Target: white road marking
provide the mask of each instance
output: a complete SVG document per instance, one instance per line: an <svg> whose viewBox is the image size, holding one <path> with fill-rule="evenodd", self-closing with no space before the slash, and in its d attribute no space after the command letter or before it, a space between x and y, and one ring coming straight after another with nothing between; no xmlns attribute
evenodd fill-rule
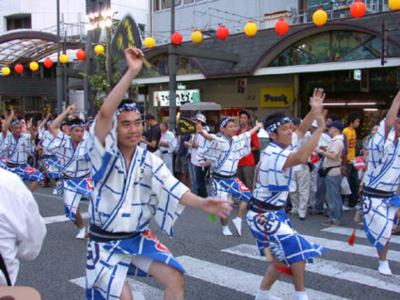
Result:
<svg viewBox="0 0 400 300"><path fill-rule="evenodd" d="M70 221L69 220L65 215L56 215L58 216L45 217L43 218L46 225L47 224L58 223ZM86 211L85 213L81 213L83 219L85 219L89 218L89 215Z"/></svg>
<svg viewBox="0 0 400 300"><path fill-rule="evenodd" d="M150 286L141 282L133 280L134 279L128 278L127 279L128 283L131 288L133 296L135 300L156 299L162 299L163 297L163 293L164 292L159 289ZM70 282L79 286L83 288L85 288L85 277L81 277L74 279L70 280Z"/></svg>
<svg viewBox="0 0 400 300"><path fill-rule="evenodd" d="M177 258L179 262L183 265L186 271L186 275L198 279L226 288L232 289L240 292L254 296L262 279L262 276L212 263L187 256L182 256ZM284 299L293 299L294 291L293 284L277 281L272 288L272 294L283 298ZM326 300L347 299L338 296L318 291L311 289L307 289L307 293L310 299L320 300L322 299Z"/></svg>
<svg viewBox="0 0 400 300"><path fill-rule="evenodd" d="M400 282L400 275L386 276L380 275L377 270L374 270L353 265L342 263L337 261L333 261L317 258L313 264L306 264L306 271L343 280L361 284L372 287L389 291L391 292L400 293L400 287L398 283ZM262 261L265 261L265 257L258 256L258 248L254 245L243 244L221 250L222 252L245 257Z"/></svg>
<svg viewBox="0 0 400 300"><path fill-rule="evenodd" d="M352 233L353 229L352 228L340 227L328 227L330 228L325 228L320 231L338 234L347 236L348 238ZM366 238L365 232L363 230L357 229L356 232L356 237L361 238ZM400 244L400 236L397 236L393 235L390 240L390 243L399 244ZM357 244L357 239L356 242Z"/></svg>
<svg viewBox="0 0 400 300"><path fill-rule="evenodd" d="M371 246L361 245L356 243L354 246L350 246L347 242L333 240L331 239L327 239L311 236L303 235L304 238L313 243L318 244L328 249L331 249L337 251L355 254L356 255L360 255L377 258L377 253L375 248ZM390 250L388 253L387 258L393 261L400 262L400 252L398 251Z"/></svg>

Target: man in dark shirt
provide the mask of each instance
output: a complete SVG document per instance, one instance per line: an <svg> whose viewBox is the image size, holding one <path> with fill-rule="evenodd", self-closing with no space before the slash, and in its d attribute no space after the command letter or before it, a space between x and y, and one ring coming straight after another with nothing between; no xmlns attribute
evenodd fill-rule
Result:
<svg viewBox="0 0 400 300"><path fill-rule="evenodd" d="M157 151L159 147L159 143L161 136L161 131L160 126L157 122L153 114L147 114L145 118L146 124L148 129L144 135L142 139L142 143L146 144L147 146L148 151L152 152L156 152Z"/></svg>

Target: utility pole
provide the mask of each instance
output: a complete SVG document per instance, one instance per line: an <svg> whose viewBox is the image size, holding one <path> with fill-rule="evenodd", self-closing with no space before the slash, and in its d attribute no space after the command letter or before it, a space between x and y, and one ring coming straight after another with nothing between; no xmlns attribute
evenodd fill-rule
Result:
<svg viewBox="0 0 400 300"><path fill-rule="evenodd" d="M171 42L168 47L169 53L169 105L170 103L169 110L169 124L170 130L174 130L176 126L176 55L174 50L174 46ZM171 36L175 31L175 0L171 0Z"/></svg>
<svg viewBox="0 0 400 300"><path fill-rule="evenodd" d="M60 25L60 0L57 0L56 7L57 5L57 57L56 76L57 90L56 109L56 113L58 114L62 113L63 93L63 71L59 61L60 57L61 48Z"/></svg>

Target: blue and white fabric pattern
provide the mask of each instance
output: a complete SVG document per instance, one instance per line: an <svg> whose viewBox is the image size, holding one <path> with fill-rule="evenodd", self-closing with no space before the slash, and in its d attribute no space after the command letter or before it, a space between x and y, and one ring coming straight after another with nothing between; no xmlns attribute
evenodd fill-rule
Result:
<svg viewBox="0 0 400 300"><path fill-rule="evenodd" d="M113 119L113 127L105 142L105 147L100 143L94 133L95 124L91 127L89 142L89 155L91 159L91 173L95 187L89 207L89 212L91 216L91 222L106 231L115 232L132 232L144 230L152 217L157 223L168 235L172 235L172 227L184 208L180 203L181 198L189 189L174 177L160 158L139 147L135 149L130 166L126 166L124 158L117 145L116 124L116 118Z"/></svg>
<svg viewBox="0 0 400 300"><path fill-rule="evenodd" d="M34 145L30 133L22 134L17 140L11 132L8 132L2 144L2 155L6 158L7 162L14 164L20 165L24 165L28 163L28 157L34 155Z"/></svg>
<svg viewBox="0 0 400 300"><path fill-rule="evenodd" d="M399 219L395 217L396 211L400 209L400 195L395 194L389 198L376 198L363 195L363 204L362 208L363 214L363 227L368 239L378 250L382 250L390 239L393 227L398 223Z"/></svg>
<svg viewBox="0 0 400 300"><path fill-rule="evenodd" d="M251 199L252 195L251 191L245 185L239 178L235 177L230 179L222 178L217 178L213 175L211 178L211 195L223 199L234 198L243 201L247 202Z"/></svg>
<svg viewBox="0 0 400 300"><path fill-rule="evenodd" d="M87 176L90 172L89 160L90 160L88 153L87 154L86 140L82 140L75 148L70 137L59 130L57 136L47 135L43 143L43 147L46 152L56 156L57 159L62 167L61 171L62 175L71 178L79 178Z"/></svg>
<svg viewBox="0 0 400 300"><path fill-rule="evenodd" d="M117 123L116 116L113 121L112 129L103 146L95 135L94 130L97 122L92 126L89 137L89 154L91 158L91 171L95 186L89 206L89 212L91 219L91 223L108 232L148 232L147 226L152 218L169 236L173 234L172 228L177 219L183 211L184 206L180 204L180 199L189 189L174 177L160 158L140 147L135 148L130 165L126 166L124 158L118 147L116 129ZM136 238L105 243L89 242L87 262L87 299L118 299L130 265L132 256L139 255L154 259L172 266L181 271L184 269L173 259L173 255L162 246L159 250L158 242L142 233Z"/></svg>
<svg viewBox="0 0 400 300"><path fill-rule="evenodd" d="M65 214L72 222L76 222L76 215L79 204L82 196L90 197L93 187L92 181L90 177L85 177L85 178L63 179L63 197Z"/></svg>
<svg viewBox="0 0 400 300"><path fill-rule="evenodd" d="M234 176L237 171L239 160L248 155L251 151L251 137L248 131L239 135L229 138L223 135L222 136L214 135L212 141L207 141L202 147L198 149L196 154L199 160L205 159L211 162L211 168L212 172L225 176Z"/></svg>
<svg viewBox="0 0 400 300"><path fill-rule="evenodd" d="M255 187L253 192L253 196L260 201L276 206L282 206L286 205L289 191L293 190L294 181L292 179L292 169L283 170L283 168L287 159L292 152L292 148L290 147L284 149L275 143L271 142L261 154L259 165L256 170Z"/></svg>
<svg viewBox="0 0 400 300"><path fill-rule="evenodd" d="M263 213L258 213L251 211L247 212L246 220L255 239L261 256L265 255L264 249L268 248L269 249L273 257L282 262L289 265L299 262L313 262L313 258L320 256L326 251L323 247L309 242L294 230L289 219L283 209L275 211L271 211Z"/></svg>
<svg viewBox="0 0 400 300"><path fill-rule="evenodd" d="M144 257L167 265L183 273L184 269L171 253L168 248L161 243L153 234L150 229L146 230L134 238L103 243L99 243L89 240L88 245L86 275L86 300L121 299L120 298L121 291L127 275L140 276L147 276L148 270L142 270L135 264L134 257Z"/></svg>
<svg viewBox="0 0 400 300"><path fill-rule="evenodd" d="M27 164L22 164L15 167L6 166L5 169L8 170L13 173L18 175L23 181L37 182L41 182L45 179L42 173L36 169L32 167Z"/></svg>
<svg viewBox="0 0 400 300"><path fill-rule="evenodd" d="M383 191L396 192L400 184L400 147L399 142L395 143L395 132L393 127L385 140L385 119L380 122L379 128L375 135L371 139L369 143L368 162L366 174L364 176L364 182L365 186Z"/></svg>

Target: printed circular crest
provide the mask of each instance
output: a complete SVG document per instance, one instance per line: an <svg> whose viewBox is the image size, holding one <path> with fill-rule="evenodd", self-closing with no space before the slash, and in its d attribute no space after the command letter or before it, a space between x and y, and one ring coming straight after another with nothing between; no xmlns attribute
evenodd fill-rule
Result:
<svg viewBox="0 0 400 300"><path fill-rule="evenodd" d="M91 270L95 269L95 266L99 260L99 250L100 252L99 245L96 243L92 243L92 244L90 247L90 248L87 253L87 269Z"/></svg>
<svg viewBox="0 0 400 300"><path fill-rule="evenodd" d="M281 224L280 223L273 215L274 214L268 214L268 215L267 219L264 214L259 214L254 217L254 223L257 229L265 234L272 235L276 233L279 229Z"/></svg>
<svg viewBox="0 0 400 300"><path fill-rule="evenodd" d="M369 213L371 209L372 203L371 199L368 197L364 197L363 200L362 208L363 214L367 214Z"/></svg>

